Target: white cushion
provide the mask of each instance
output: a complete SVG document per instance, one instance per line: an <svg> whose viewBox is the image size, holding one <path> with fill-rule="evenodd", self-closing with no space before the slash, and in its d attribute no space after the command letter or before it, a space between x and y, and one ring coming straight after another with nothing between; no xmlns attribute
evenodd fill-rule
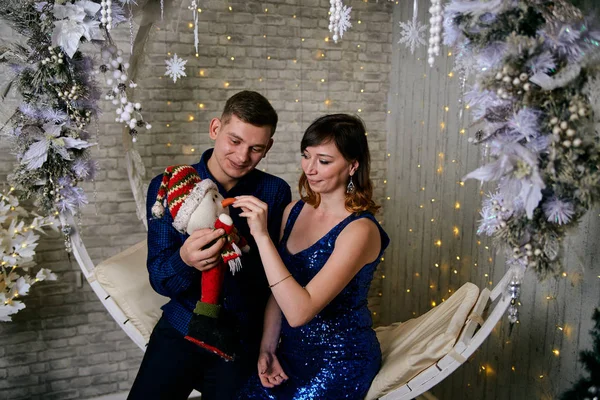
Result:
<svg viewBox="0 0 600 400"><path fill-rule="evenodd" d="M367 395L366 400L376 399L405 384L421 372L434 364L451 351L479 295L479 288L471 283L466 283L447 300L420 317L376 329L377 336L380 343L382 354L382 366L378 374L375 378Z"/></svg>
<svg viewBox="0 0 600 400"><path fill-rule="evenodd" d="M154 291L150 285L146 263L147 257L147 242L145 240L108 259L96 266L94 273L97 280L129 319L128 323L132 323L140 332L147 342L156 323L162 314L161 307L170 300Z"/></svg>

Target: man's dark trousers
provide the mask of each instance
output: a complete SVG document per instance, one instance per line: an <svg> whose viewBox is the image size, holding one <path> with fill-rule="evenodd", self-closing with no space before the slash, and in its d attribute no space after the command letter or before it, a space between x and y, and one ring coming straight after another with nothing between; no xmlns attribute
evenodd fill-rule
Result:
<svg viewBox="0 0 600 400"><path fill-rule="evenodd" d="M202 393L202 400L225 400L234 399L236 391L246 380L252 372L256 372L256 359L252 364L248 360L242 361L228 362L214 354L210 353L184 338L165 318L161 317L153 331L137 376L129 394L128 400L172 400L187 399L194 388Z"/></svg>

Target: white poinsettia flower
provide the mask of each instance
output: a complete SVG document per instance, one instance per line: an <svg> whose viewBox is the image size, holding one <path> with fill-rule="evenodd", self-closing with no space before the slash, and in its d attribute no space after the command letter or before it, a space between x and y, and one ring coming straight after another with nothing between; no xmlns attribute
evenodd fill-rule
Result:
<svg viewBox="0 0 600 400"><path fill-rule="evenodd" d="M36 279L39 281L45 281L43 280L51 281L55 281L57 278L56 274L55 274L50 270L45 268L41 268L36 275Z"/></svg>
<svg viewBox="0 0 600 400"><path fill-rule="evenodd" d="M66 124L56 124L52 121L43 125L43 133L36 136L37 141L30 145L28 149L24 154L21 160L21 164L27 164L27 168L31 170L40 168L47 160L50 147L65 160L71 160L71 156L68 151L70 149L83 149L95 145L84 140L66 136L60 137L62 127Z"/></svg>
<svg viewBox="0 0 600 400"><path fill-rule="evenodd" d="M31 286L26 280L25 278L21 276L14 283L9 293L9 298L11 298L17 296L22 296L27 295Z"/></svg>
<svg viewBox="0 0 600 400"><path fill-rule="evenodd" d="M92 18L96 16L101 7L99 4L92 1L86 0L79 0L81 1L76 1L74 4L79 7L83 9L87 16L92 17Z"/></svg>
<svg viewBox="0 0 600 400"><path fill-rule="evenodd" d="M15 247L18 253L23 259L28 260L32 259L35 254L35 249L38 243L39 235L34 234L32 230L29 230L22 235L21 234L21 239L18 247Z"/></svg>
<svg viewBox="0 0 600 400"><path fill-rule="evenodd" d="M6 297L4 293L0 293L0 321L9 322L12 320L10 315L15 314L26 307L25 304L20 301L7 301Z"/></svg>
<svg viewBox="0 0 600 400"><path fill-rule="evenodd" d="M55 26L52 35L52 45L55 47L61 47L66 54L70 57L73 57L79 46L80 39L84 35L85 29L83 25L74 20L61 20L53 22Z"/></svg>
<svg viewBox="0 0 600 400"><path fill-rule="evenodd" d="M99 23L93 19L102 6L91 1L83 0L85 1L78 1L73 4L55 5L53 11L54 17L58 20L54 22L54 28L52 36L52 42L53 46L60 46L69 57L73 57L79 46L82 36L89 40L102 40L103 38Z"/></svg>
<svg viewBox="0 0 600 400"><path fill-rule="evenodd" d="M496 148L501 149L496 156L496 160L481 167L465 176L462 180L475 179L485 182L490 181L499 181L499 188L503 198L517 200L522 204L529 219L533 219L533 212L538 205L542 198L542 190L546 187L539 172L537 157L523 146L517 143L503 143Z"/></svg>
<svg viewBox="0 0 600 400"><path fill-rule="evenodd" d="M54 17L59 20L65 19L67 18L74 21L79 21L79 22L83 21L86 15L84 8L74 4L68 3L63 5L59 4L55 4L53 10Z"/></svg>
<svg viewBox="0 0 600 400"><path fill-rule="evenodd" d="M30 269L36 265L34 260L35 250L38 244L39 236L35 231L42 231L41 228L57 221L56 217L42 217L30 212L19 206L18 200L9 195L0 194L0 214L3 218L0 231L0 261L5 262L8 268L0 271L0 321L11 321L11 315L26 307L20 298L28 295L32 285L43 280L56 280L57 276L49 270L43 268L33 277ZM48 126L45 135L52 137L57 134L59 127ZM30 224L25 222L31 220Z"/></svg>

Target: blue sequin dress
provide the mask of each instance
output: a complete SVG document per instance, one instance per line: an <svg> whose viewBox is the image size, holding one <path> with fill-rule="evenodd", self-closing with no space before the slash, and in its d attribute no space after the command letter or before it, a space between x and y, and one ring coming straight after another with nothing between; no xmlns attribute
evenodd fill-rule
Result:
<svg viewBox="0 0 600 400"><path fill-rule="evenodd" d="M380 253L375 262L365 265L337 297L308 323L302 327L293 328L282 317L281 341L276 354L289 380L274 388L264 388L255 374L239 394L239 399L323 400L338 399L363 399L380 367L381 361L380 347L372 327L372 319L367 304L368 291L374 272L383 252L389 243L389 238L371 213L352 214L343 220L317 242L306 249L296 254L290 254L286 246L291 231L304 204L300 199L291 210L278 251L283 261L298 283L304 286L320 271L332 253L338 235L351 222L360 218L370 218L379 228L382 244Z"/></svg>

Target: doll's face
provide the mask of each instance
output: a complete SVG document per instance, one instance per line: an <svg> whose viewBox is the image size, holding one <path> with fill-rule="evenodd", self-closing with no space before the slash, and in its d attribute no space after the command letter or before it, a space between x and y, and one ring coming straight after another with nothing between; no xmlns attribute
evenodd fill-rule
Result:
<svg viewBox="0 0 600 400"><path fill-rule="evenodd" d="M192 214L186 230L189 235L197 229L208 228L212 228L219 215L224 213L229 214L228 208L222 207L223 196L214 190L211 190L206 193L201 202Z"/></svg>

